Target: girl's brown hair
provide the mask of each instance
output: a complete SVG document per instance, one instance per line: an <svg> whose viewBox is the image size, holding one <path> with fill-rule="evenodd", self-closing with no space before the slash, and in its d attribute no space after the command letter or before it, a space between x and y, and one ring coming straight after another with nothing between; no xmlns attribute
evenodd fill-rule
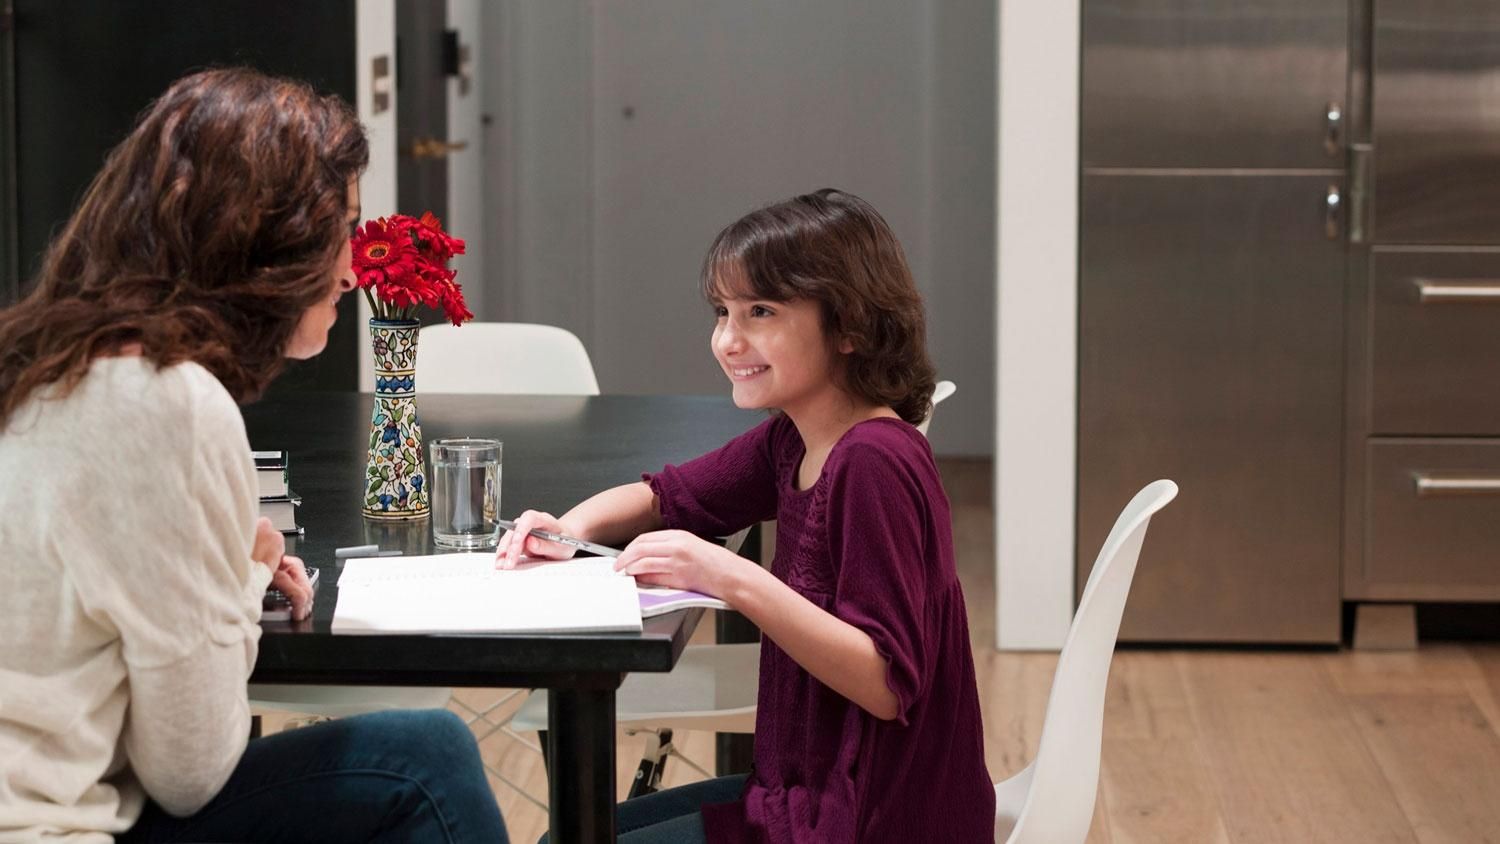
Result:
<svg viewBox="0 0 1500 844"><path fill-rule="evenodd" d="M842 387L855 396L892 409L905 421L917 425L929 414L936 373L926 350L924 307L899 243L885 220L869 203L852 194L825 188L756 210L722 230L708 249L701 276L702 291L709 301L738 298L784 301L806 299L819 302L824 330L833 346L845 340L853 347L838 375Z"/></svg>
<svg viewBox="0 0 1500 844"><path fill-rule="evenodd" d="M0 431L33 392L55 382L64 396L82 379L94 358L138 342L144 357L159 367L192 360L209 370L240 403L256 399L284 365L283 352L305 310L331 295L337 258L348 235L348 185L368 164L368 148L363 130L349 106L336 97L318 95L305 83L269 77L249 69L215 69L181 78L143 112L129 136L111 152L73 215L48 248L34 287L18 304L0 313Z"/></svg>

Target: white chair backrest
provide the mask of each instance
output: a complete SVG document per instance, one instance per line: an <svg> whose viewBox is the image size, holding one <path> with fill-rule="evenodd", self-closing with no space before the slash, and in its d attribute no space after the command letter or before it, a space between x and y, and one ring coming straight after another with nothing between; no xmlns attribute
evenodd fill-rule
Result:
<svg viewBox="0 0 1500 844"><path fill-rule="evenodd" d="M1033 762L1025 803L1008 838L1009 842L1082 842L1087 838L1096 797L1100 762L1104 705L1108 673L1126 601L1150 518L1178 495L1178 486L1170 480L1157 480L1138 492L1120 514L1096 559L1059 658L1048 701L1038 753Z"/></svg>
<svg viewBox="0 0 1500 844"><path fill-rule="evenodd" d="M944 380L936 383L931 400L932 406L926 418L917 425L918 430L926 436L937 405L957 391L954 381Z"/></svg>
<svg viewBox="0 0 1500 844"><path fill-rule="evenodd" d="M459 327L447 323L422 327L418 345L416 383L420 391L430 393L570 395L598 395L600 391L589 356L578 337L565 329L541 324L471 322Z"/></svg>

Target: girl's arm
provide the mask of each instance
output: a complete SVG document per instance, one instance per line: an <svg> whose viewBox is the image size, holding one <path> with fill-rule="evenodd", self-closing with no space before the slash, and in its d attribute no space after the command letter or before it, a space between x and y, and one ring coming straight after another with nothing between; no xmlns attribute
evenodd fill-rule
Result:
<svg viewBox="0 0 1500 844"><path fill-rule="evenodd" d="M641 533L658 529L663 525L656 496L646 483L637 482L608 489L593 496L572 508L560 518L542 512L528 510L516 519L516 528L503 536L497 545L496 566L502 568L513 568L522 554L547 559L569 559L574 553L573 547L547 541L530 535L530 531L538 528L603 544L616 543L630 539ZM511 543L514 536L524 536L526 541Z"/></svg>
<svg viewBox="0 0 1500 844"><path fill-rule="evenodd" d="M625 549L615 566L641 579L643 583L704 592L721 598L747 617L815 678L878 718L889 721L898 715L899 701L887 682L888 666L869 634L816 606L759 565L682 530L669 530L641 535Z"/></svg>
<svg viewBox="0 0 1500 844"><path fill-rule="evenodd" d="M878 653L872 638L863 631L818 607L761 567L753 565L738 566L729 577L724 599L754 623L795 661L821 682L879 719L890 720L898 715L898 699L887 683L888 661Z"/></svg>
<svg viewBox="0 0 1500 844"><path fill-rule="evenodd" d="M657 500L649 485L643 482L636 482L615 487L596 494L572 508L559 519L564 533L602 544L613 544L629 540L643 533L660 529L663 525Z"/></svg>

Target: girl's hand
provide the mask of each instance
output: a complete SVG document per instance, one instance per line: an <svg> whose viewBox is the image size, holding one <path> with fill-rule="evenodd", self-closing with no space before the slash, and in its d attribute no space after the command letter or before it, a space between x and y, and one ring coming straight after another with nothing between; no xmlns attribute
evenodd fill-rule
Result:
<svg viewBox="0 0 1500 844"><path fill-rule="evenodd" d="M570 546L552 542L530 535L530 530L539 528L552 533L564 534L568 532L559 520L550 514L538 511L528 510L515 520L516 528L503 534L498 543L496 555L496 568L513 569L523 555L552 560L564 560L572 557L576 549Z"/></svg>
<svg viewBox="0 0 1500 844"><path fill-rule="evenodd" d="M722 547L682 530L667 530L642 534L625 548L615 564L615 569L637 577L641 584L695 591L721 598L726 594L732 578L741 566L754 564Z"/></svg>

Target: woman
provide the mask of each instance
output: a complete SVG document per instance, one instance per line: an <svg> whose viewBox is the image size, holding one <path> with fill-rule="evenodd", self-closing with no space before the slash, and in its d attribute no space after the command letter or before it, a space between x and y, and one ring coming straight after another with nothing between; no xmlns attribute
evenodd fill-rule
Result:
<svg viewBox="0 0 1500 844"><path fill-rule="evenodd" d="M504 828L468 729L450 712L388 713L347 719L250 741L246 681L255 660L261 596L270 583L292 595L297 616L307 614L311 596L301 567L266 520L257 520L257 486L238 403L255 400L290 358L309 358L324 349L340 296L353 287L348 235L359 214L357 180L369 157L363 131L347 105L298 83L234 68L197 73L174 83L116 148L51 246L30 295L0 315L0 581L0 842L54 836L77 840L505 840Z"/></svg>

